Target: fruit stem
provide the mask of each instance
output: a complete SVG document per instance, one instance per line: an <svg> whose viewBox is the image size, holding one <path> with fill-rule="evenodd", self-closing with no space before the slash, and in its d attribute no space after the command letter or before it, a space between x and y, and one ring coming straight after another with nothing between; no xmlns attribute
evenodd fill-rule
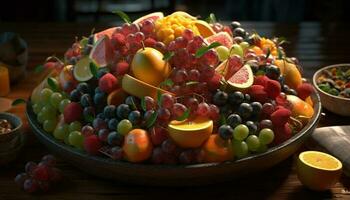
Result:
<svg viewBox="0 0 350 200"><path fill-rule="evenodd" d="M144 49L145 51L145 46L143 41L141 41L143 51Z"/></svg>

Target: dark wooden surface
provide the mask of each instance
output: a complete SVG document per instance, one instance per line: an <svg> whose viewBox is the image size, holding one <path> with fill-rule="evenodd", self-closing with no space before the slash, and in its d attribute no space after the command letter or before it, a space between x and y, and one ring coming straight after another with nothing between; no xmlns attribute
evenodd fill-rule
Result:
<svg viewBox="0 0 350 200"><path fill-rule="evenodd" d="M150 187L130 185L115 181L110 181L97 178L82 172L65 162L63 158L59 158L58 167L62 169L65 177L64 181L51 189L48 193L32 195L23 192L12 182L16 174L24 171L24 164L29 160L39 161L42 156L48 153L47 149L36 140L28 125L24 112L24 104L9 110L11 112L21 116L24 122L24 133L27 137L27 142L21 154L15 162L0 168L0 200L15 199L125 199L240 199L329 199L333 198L350 199L350 178L344 177L331 190L324 192L315 192L305 189L297 179L294 162L296 155L269 170L225 183L214 185L198 187L168 188ZM285 46L288 55L298 57L304 69L304 76L311 78L313 73L319 68L330 64L350 62L350 38L350 25L340 24L334 24L324 25L317 23L287 24L261 23L247 22L242 25L249 30L254 30L265 36L285 36L291 43ZM74 41L75 36L87 35L94 27L99 31L112 25L74 24L54 24L44 23L14 24L0 23L0 32L8 31L18 32L29 44L29 53L28 74L26 78L11 87L11 93L7 96L12 99L19 98L26 98L30 95L31 91L38 83L42 75L33 73L32 69L43 62L47 56L53 55L62 56L64 52ZM319 126L336 125L344 125L349 124L350 118L340 117L325 111L326 116L321 119Z"/></svg>

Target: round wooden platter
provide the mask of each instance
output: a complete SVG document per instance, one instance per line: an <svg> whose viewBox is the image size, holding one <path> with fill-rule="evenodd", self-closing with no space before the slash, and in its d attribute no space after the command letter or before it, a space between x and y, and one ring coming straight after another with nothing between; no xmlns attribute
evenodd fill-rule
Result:
<svg viewBox="0 0 350 200"><path fill-rule="evenodd" d="M231 180L238 177L269 168L286 159L297 151L297 150L311 134L316 127L320 118L321 110L320 96L316 94L312 96L314 104L314 115L308 124L297 134L288 140L274 147L270 148L267 152L251 155L245 158L234 161L219 163L209 163L189 165L165 165L143 164L138 164L121 161L115 161L109 158L100 156L91 156L84 152L80 151L57 140L50 134L44 131L41 126L36 120L36 116L33 112L30 100L27 104L26 114L30 125L37 138L52 152L78 168L90 174L100 177L139 185L162 186L183 186L204 185Z"/></svg>

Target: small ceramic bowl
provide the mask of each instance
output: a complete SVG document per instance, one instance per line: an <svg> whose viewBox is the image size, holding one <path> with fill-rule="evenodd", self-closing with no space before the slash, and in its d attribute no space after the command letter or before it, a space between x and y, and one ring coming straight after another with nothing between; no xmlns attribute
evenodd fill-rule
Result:
<svg viewBox="0 0 350 200"><path fill-rule="evenodd" d="M350 116L350 98L341 97L329 94L320 89L317 84L317 79L321 76L322 72L323 71L332 68L336 67L337 68L339 67L346 68L350 69L350 64L337 64L333 65L327 66L318 70L313 76L313 83L320 96L321 100L322 106L328 110L336 114L344 116Z"/></svg>
<svg viewBox="0 0 350 200"><path fill-rule="evenodd" d="M16 115L4 112L3 112L1 113L0 114L0 119L6 119L12 126L12 130L9 132L4 134L0 134L0 144L9 142L15 138L20 134L21 134L22 126L22 120L17 116Z"/></svg>

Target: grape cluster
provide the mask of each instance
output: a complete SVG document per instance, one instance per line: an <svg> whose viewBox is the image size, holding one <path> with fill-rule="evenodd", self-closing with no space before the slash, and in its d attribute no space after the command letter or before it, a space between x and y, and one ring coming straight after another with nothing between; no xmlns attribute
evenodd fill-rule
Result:
<svg viewBox="0 0 350 200"><path fill-rule="evenodd" d="M61 181L62 177L62 173L59 169L55 167L56 163L56 158L51 155L47 155L42 158L41 162L37 164L31 161L25 165L25 172L17 175L14 180L20 188L27 192L32 193L36 192L39 190L48 191L51 185Z"/></svg>

